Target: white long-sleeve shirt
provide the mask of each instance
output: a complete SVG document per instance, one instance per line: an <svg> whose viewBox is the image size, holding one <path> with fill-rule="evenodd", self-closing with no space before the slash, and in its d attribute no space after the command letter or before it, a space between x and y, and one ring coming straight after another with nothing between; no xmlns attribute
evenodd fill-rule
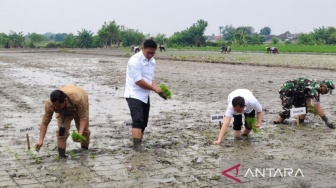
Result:
<svg viewBox="0 0 336 188"><path fill-rule="evenodd" d="M134 55L129 59L126 72L126 80L124 96L126 98L135 98L140 100L145 103L147 103L150 90L144 89L137 85L136 86L136 82L141 80L142 79L148 83L150 85L151 85L154 78L154 73L156 65L155 59L153 57L149 60L144 56L142 51L139 53L134 54Z"/></svg>

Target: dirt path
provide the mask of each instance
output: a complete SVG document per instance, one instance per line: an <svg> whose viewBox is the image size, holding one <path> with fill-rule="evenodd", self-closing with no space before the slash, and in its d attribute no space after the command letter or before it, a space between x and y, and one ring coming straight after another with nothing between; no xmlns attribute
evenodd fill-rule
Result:
<svg viewBox="0 0 336 188"><path fill-rule="evenodd" d="M128 108L123 96L127 57L122 57L123 52L114 52L117 57L103 50L99 55L72 53L4 53L0 52L0 149L1 164L0 179L0 187L152 187L231 187L237 187L236 182L224 179L221 173L223 163L236 160L253 162L268 161L294 161L298 160L318 162L329 161L335 169L336 133L324 125L319 118L309 114L307 125L298 128L290 124L282 129L271 124L281 107L277 91L284 81L299 76L308 76L313 78L335 80L335 71L331 70L297 69L289 68L193 62L183 61L161 60L158 54L156 75L156 82L168 84L173 93L173 99L166 101L151 93L151 110L149 126L146 131L144 143L145 151L141 153L132 152L129 128L124 128L124 121L130 119ZM67 151L70 159L63 161L58 160L55 148L55 120L50 124L43 147L39 153L26 151L25 137L15 135L16 126L39 124L43 110L43 105L51 91L63 85L72 83L79 85L88 91L90 102L90 124L92 132L92 142L90 152L78 151L79 146L68 139ZM261 134L252 134L248 139L236 141L231 134L231 128L220 147L211 144L218 134L218 123L210 123L210 114L224 113L226 106L226 100L228 93L237 88L249 88L264 106L264 120ZM305 186L321 187L335 186L335 174L329 173L326 165L321 165L311 177ZM293 181L256 181L252 178L244 178L239 186L243 187L276 185L286 187L293 185ZM335 95L322 96L322 103L327 115L332 121L336 121ZM31 145L39 138L37 134L31 135ZM297 185L304 185L295 179ZM224 58L235 57L230 54ZM289 55L282 59L290 59Z"/></svg>

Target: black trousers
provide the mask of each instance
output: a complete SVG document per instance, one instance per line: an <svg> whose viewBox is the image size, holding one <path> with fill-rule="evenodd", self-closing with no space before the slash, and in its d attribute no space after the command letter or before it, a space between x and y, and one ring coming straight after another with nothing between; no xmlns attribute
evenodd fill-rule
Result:
<svg viewBox="0 0 336 188"><path fill-rule="evenodd" d="M234 120L233 123L233 130L237 130L237 131L241 130L243 124L242 119L242 114L238 115L233 115ZM255 110L252 110L251 112L247 114L248 113L244 113L245 120L246 118L246 117L250 117L255 118ZM245 121L245 128L249 130L253 129L252 128L252 125L247 125L247 122Z"/></svg>
<svg viewBox="0 0 336 188"><path fill-rule="evenodd" d="M149 117L150 105L150 101L148 97L148 102L147 104L137 99L131 98L126 98L130 111L132 120L132 128L137 128L142 130L142 134L147 126Z"/></svg>

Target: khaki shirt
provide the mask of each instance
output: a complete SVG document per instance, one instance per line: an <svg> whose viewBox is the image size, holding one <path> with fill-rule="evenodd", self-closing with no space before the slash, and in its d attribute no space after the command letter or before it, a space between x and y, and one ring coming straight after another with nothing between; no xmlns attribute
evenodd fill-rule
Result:
<svg viewBox="0 0 336 188"><path fill-rule="evenodd" d="M67 105L66 103L66 108L58 110L54 109L54 108L51 101L49 99L45 104L45 110L44 114L42 118L42 124L48 125L50 122L52 118L54 112L56 113L56 117L58 117L65 114L68 115L76 116L81 119L89 119L89 107L88 96L86 92L81 88L75 85L66 85L59 89L62 91L67 95L66 99Z"/></svg>

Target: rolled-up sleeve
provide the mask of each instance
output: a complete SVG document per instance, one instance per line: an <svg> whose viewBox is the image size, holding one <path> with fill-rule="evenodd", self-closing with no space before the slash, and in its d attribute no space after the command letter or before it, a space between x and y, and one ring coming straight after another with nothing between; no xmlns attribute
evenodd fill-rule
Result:
<svg viewBox="0 0 336 188"><path fill-rule="evenodd" d="M41 123L45 125L49 125L50 122L52 118L54 111L53 109L52 111L52 106L50 102L46 102L45 105L44 113L42 117L42 121Z"/></svg>

